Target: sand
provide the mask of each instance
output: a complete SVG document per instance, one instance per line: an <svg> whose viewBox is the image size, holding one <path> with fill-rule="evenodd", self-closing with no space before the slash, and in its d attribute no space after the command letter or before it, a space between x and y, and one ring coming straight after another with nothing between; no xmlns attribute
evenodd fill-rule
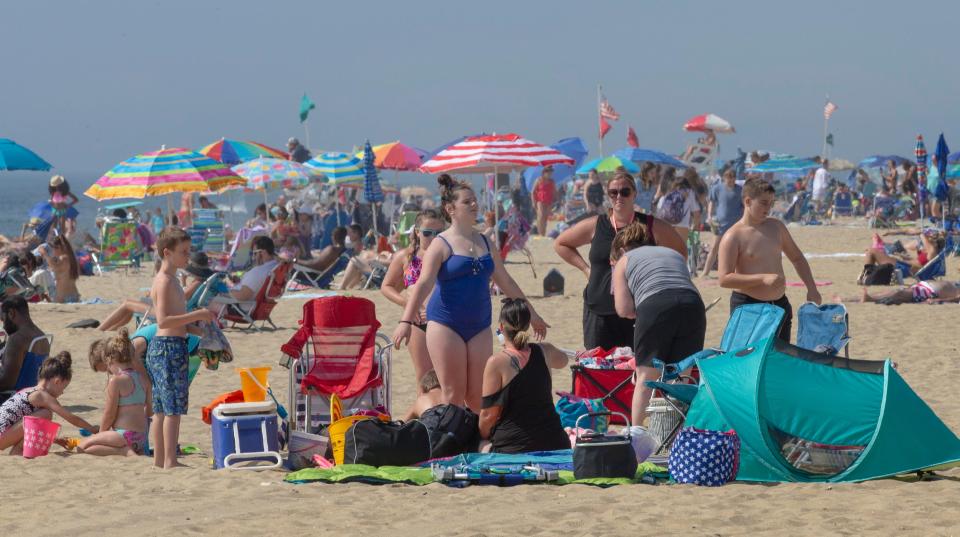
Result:
<svg viewBox="0 0 960 537"><path fill-rule="evenodd" d="M192 387L189 414L183 420L181 442L197 445L204 453L183 458L188 467L166 472L152 468L150 458L100 458L66 453L54 445L49 456L33 460L0 455L0 527L3 535L173 534L252 535L281 534L400 535L502 535L801 534L834 535L861 534L949 535L959 533L960 469L942 473L939 479L921 482L889 479L857 484L733 484L716 489L681 486L625 486L603 489L581 486L472 487L459 490L436 484L423 487L350 484L285 484L282 471L238 472L210 469L210 428L200 420L200 408L218 394L240 386L233 367L222 366L218 372L201 370ZM960 430L960 401L955 394L960 374L956 372L957 346L954 327L960 319L960 306L850 304L852 357L875 359L893 357L908 382L953 430ZM103 334L94 330L66 329L64 325L82 318L103 318L112 305L32 305L36 324L55 335L54 349L73 351L76 365L73 382L60 401L88 420L99 423L105 377L85 368L88 344ZM563 348L580 346L583 276L559 260L547 239L531 240L538 277L555 267L567 278L565 295L542 299L542 286L519 255L510 256L508 268L552 327L547 339ZM227 332L237 356L234 366L272 365L271 382L279 395L288 392L287 370L278 367L279 345L288 339L299 318L304 299L283 300L273 314L280 330L255 333ZM859 225L790 227L802 249L811 255L862 251L869 243L870 232ZM815 257L810 260L816 278L833 283L820 289L826 300L835 294L854 295L861 261L854 257ZM82 295L112 300L137 296L150 284L147 271L137 274L114 273L80 280ZM415 385L407 352L394 353L394 413L401 414L412 400ZM710 280L698 282L706 302L721 296L723 301L708 313L707 344L717 344L728 316L727 292ZM375 291L354 292L375 301L384 330L392 331L401 311ZM569 389L569 370L555 373L555 389ZM805 299L805 289L790 287L787 292L795 307ZM788 264L788 280L798 279ZM76 433L67 423L64 431Z"/></svg>

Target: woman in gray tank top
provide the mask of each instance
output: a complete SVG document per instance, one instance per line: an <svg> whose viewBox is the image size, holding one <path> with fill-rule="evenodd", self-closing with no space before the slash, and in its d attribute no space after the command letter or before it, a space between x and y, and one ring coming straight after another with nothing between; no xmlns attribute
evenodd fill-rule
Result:
<svg viewBox="0 0 960 537"><path fill-rule="evenodd" d="M611 250L611 261L615 261L612 279L616 311L620 317L635 319L634 338L634 352L636 359L636 384L632 404L631 421L638 426L643 421L652 392L643 382L659 378L659 371L651 366L654 358L670 363L675 363L703 349L706 326L705 308L697 288L692 282L683 256L671 249L657 246L643 246L646 242L646 227L637 220L616 234Z"/></svg>

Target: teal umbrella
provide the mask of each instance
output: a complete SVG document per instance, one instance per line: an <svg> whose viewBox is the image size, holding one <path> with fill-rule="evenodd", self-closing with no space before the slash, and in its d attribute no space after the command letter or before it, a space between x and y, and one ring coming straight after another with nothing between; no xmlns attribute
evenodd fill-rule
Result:
<svg viewBox="0 0 960 537"><path fill-rule="evenodd" d="M0 170L12 171L17 170L46 171L50 170L52 166L38 155L29 149L18 144L12 140L4 138L0 138Z"/></svg>
<svg viewBox="0 0 960 537"><path fill-rule="evenodd" d="M623 167L628 173L639 173L639 168L634 162L614 156L610 156L603 158L596 158L586 163L578 169L576 173L581 174L586 174L593 170L600 173L616 171L619 167Z"/></svg>

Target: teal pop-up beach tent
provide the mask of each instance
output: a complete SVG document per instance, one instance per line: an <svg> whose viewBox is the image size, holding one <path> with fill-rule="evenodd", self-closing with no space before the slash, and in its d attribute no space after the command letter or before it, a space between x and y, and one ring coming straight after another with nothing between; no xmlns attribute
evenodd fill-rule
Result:
<svg viewBox="0 0 960 537"><path fill-rule="evenodd" d="M866 361L827 356L795 347L772 338L740 350L698 362L701 378L699 389L689 409L685 425L708 430L736 430L742 442L738 480L771 482L852 482L960 465L960 440L907 384L888 361Z"/></svg>

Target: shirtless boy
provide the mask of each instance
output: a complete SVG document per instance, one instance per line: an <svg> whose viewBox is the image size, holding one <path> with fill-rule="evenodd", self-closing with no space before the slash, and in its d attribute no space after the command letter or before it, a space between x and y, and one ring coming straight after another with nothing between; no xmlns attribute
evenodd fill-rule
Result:
<svg viewBox="0 0 960 537"><path fill-rule="evenodd" d="M741 305L755 303L770 303L785 309L785 316L777 335L781 340L789 342L792 324L792 308L785 294L785 279L781 254L785 254L792 263L797 273L807 288L807 300L820 305L821 297L816 287L808 262L782 222L769 216L775 197L774 188L764 180L755 178L747 181L743 186L744 216L724 234L719 247L718 274L721 287L733 289L730 301L731 314Z"/></svg>
<svg viewBox="0 0 960 537"><path fill-rule="evenodd" d="M188 405L188 370L187 325L197 322L212 322L216 314L203 307L187 314L183 289L177 276L177 270L186 268L190 259L190 238L184 230L170 227L162 231L156 244L157 251L162 260L160 268L153 281L150 294L155 310L158 330L147 348L145 365L153 383L152 396L154 442L154 462L156 466L167 469L178 466L177 449L181 416L186 414Z"/></svg>

